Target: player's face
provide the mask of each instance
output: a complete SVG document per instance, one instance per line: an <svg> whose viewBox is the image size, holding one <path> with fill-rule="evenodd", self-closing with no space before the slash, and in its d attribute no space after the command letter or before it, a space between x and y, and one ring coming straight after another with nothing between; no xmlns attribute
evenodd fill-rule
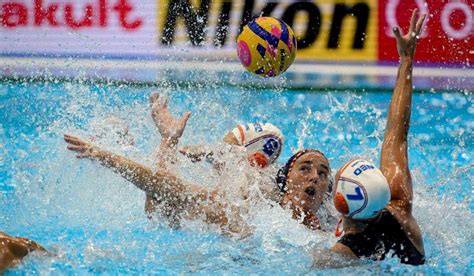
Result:
<svg viewBox="0 0 474 276"><path fill-rule="evenodd" d="M321 154L317 152L308 152L299 157L291 168L288 175L288 179L286 187L286 192L282 200L282 205L288 205L292 208L294 212L307 214L318 210L322 203L324 195L328 189L329 181L330 169L328 160Z"/></svg>

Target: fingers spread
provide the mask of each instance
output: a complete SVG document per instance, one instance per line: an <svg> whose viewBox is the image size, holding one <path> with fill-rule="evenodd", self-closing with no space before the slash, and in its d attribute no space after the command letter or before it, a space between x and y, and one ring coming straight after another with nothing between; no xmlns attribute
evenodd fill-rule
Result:
<svg viewBox="0 0 474 276"><path fill-rule="evenodd" d="M416 19L417 9L414 9L412 13L410 24L409 34L410 32L410 34L414 32L415 32Z"/></svg>
<svg viewBox="0 0 474 276"><path fill-rule="evenodd" d="M426 18L426 14L425 14L421 16L418 20L416 24L416 31L415 29L416 35L419 35L421 32L421 30L423 26L424 21Z"/></svg>
<svg viewBox="0 0 474 276"><path fill-rule="evenodd" d="M84 152L86 150L83 147L71 145L68 145L67 148L69 150L80 152Z"/></svg>
<svg viewBox="0 0 474 276"><path fill-rule="evenodd" d="M154 92L150 95L149 100L151 104L154 104L159 97L159 96L158 92Z"/></svg>
<svg viewBox="0 0 474 276"><path fill-rule="evenodd" d="M190 117L192 113L189 111L187 112L185 112L182 117L184 119L188 120Z"/></svg>
<svg viewBox="0 0 474 276"><path fill-rule="evenodd" d="M80 145L85 143L79 139L79 138L67 135L64 135L64 140L68 143L74 145Z"/></svg>
<svg viewBox="0 0 474 276"><path fill-rule="evenodd" d="M394 27L392 30L395 36L398 40L401 39L400 29L398 27Z"/></svg>
<svg viewBox="0 0 474 276"><path fill-rule="evenodd" d="M66 138L73 139L78 138L76 137L68 134L64 134L63 136L66 140Z"/></svg>
<svg viewBox="0 0 474 276"><path fill-rule="evenodd" d="M149 97L150 103L153 109L162 108L166 108L168 104L168 97L164 95L160 95L159 93L155 92Z"/></svg>
<svg viewBox="0 0 474 276"><path fill-rule="evenodd" d="M156 110L166 109L168 104L168 97L166 96L161 95L156 98L152 104L152 108Z"/></svg>
<svg viewBox="0 0 474 276"><path fill-rule="evenodd" d="M187 125L186 124L191 115L191 112L187 112L181 117L180 122L183 127Z"/></svg>

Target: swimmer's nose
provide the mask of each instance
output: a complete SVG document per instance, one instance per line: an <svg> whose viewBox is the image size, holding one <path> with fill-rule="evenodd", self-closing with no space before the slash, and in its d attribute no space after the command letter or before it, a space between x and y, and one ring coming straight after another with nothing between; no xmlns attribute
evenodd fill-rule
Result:
<svg viewBox="0 0 474 276"><path fill-rule="evenodd" d="M315 173L311 176L309 180L311 184L318 185L319 181L319 177L317 173L317 171L315 171Z"/></svg>

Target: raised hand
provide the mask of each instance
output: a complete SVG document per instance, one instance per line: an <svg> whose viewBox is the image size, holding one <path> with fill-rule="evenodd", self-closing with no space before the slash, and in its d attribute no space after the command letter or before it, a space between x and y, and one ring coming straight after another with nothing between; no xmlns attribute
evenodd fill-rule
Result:
<svg viewBox="0 0 474 276"><path fill-rule="evenodd" d="M67 149L71 150L72 151L77 152L76 157L82 159L82 158L86 158L93 159L97 154L99 150L98 148L90 143L85 141L78 137L73 136L68 134L64 134L64 139L68 144Z"/></svg>
<svg viewBox="0 0 474 276"><path fill-rule="evenodd" d="M415 52L416 44L419 38L421 31L426 15L423 15L416 20L417 14L417 9L414 9L411 18L410 27L408 33L402 36L398 27L393 27L393 32L396 38L397 42L397 49L399 54L401 58L406 57L413 58Z"/></svg>
<svg viewBox="0 0 474 276"><path fill-rule="evenodd" d="M182 135L185 127L188 120L191 115L191 112L185 112L181 118L176 118L169 112L168 107L168 98L165 96L161 96L157 93L153 93L150 97L150 103L152 111L151 114L156 126L158 127L159 131L163 138L173 140L180 138Z"/></svg>

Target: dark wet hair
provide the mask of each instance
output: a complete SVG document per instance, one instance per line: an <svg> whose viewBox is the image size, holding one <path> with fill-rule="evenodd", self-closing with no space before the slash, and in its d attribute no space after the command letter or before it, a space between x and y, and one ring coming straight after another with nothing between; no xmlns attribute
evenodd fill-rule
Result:
<svg viewBox="0 0 474 276"><path fill-rule="evenodd" d="M291 169L298 158L307 153L312 152L318 153L328 160L326 156L320 151L315 149L304 149L297 152L290 157L284 166L281 167L277 173L276 178L276 182L279 189L282 194L286 193L286 187L288 180L288 176ZM330 177L330 180L328 184L328 189L330 193L332 189L332 177Z"/></svg>

